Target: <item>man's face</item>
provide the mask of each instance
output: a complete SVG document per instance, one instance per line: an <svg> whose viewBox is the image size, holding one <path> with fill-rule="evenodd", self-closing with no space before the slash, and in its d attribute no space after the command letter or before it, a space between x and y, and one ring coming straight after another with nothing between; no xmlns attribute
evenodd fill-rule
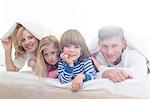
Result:
<svg viewBox="0 0 150 99"><path fill-rule="evenodd" d="M119 59L122 53L122 51L125 45L125 42L122 38L115 36L110 38L109 38L102 41L100 41L100 49L103 55L106 59L108 61L112 63L113 63L118 59Z"/></svg>

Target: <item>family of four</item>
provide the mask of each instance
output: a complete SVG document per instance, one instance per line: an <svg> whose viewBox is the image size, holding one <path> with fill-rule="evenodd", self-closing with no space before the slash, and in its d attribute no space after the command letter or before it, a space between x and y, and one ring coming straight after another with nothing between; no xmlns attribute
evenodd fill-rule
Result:
<svg viewBox="0 0 150 99"><path fill-rule="evenodd" d="M90 52L87 46L84 38L80 32L76 29L70 29L64 32L59 40L50 32L45 30L41 27L37 25L33 25L29 23L17 22L9 32L7 36L5 35L2 39L2 43L5 50L5 55L6 71L19 71L25 64L27 61L27 65L32 68L33 72L37 75L43 77L58 78L61 84L72 82L72 89L76 91L82 88L84 82L98 78L107 78L116 83L123 81L127 79L142 78L147 76L148 70L147 64L148 62L146 58L138 51L134 48L128 44L124 36L124 32L122 28L117 26L105 26L100 29L98 33L98 49L94 53L90 53ZM14 44L15 56L14 61L12 58L12 48ZM97 43L96 41L92 43Z"/></svg>

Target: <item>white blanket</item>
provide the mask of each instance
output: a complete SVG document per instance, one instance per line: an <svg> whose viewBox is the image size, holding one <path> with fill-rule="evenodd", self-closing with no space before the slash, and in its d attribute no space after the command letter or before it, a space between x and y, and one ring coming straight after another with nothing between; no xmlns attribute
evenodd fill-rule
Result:
<svg viewBox="0 0 150 99"><path fill-rule="evenodd" d="M122 95L129 96L134 96L139 97L150 98L150 80L148 76L147 78L143 79L138 79L134 80L132 79L124 81L120 83L114 83L107 79L98 79L89 81L84 83L83 88L79 91L90 91L90 92L94 91L96 93L104 92L110 94ZM71 89L71 83L65 84L60 84L58 80L59 79L41 78L40 78L30 73L26 73L10 72L0 72L0 79L3 83L12 85L15 84L21 84L23 86L31 86L35 87L42 86L44 89L44 87L55 88L64 88L72 90Z"/></svg>

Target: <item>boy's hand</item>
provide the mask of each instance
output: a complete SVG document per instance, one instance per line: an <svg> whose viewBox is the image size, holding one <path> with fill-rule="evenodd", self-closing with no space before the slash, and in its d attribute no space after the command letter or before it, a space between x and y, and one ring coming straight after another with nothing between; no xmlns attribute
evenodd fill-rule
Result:
<svg viewBox="0 0 150 99"><path fill-rule="evenodd" d="M83 80L85 79L85 75L83 74L78 74L74 79L72 83L72 87L73 91L78 91L83 85Z"/></svg>
<svg viewBox="0 0 150 99"><path fill-rule="evenodd" d="M65 53L61 53L60 57L71 66L73 67L74 65L73 59L72 61L69 57L69 54Z"/></svg>

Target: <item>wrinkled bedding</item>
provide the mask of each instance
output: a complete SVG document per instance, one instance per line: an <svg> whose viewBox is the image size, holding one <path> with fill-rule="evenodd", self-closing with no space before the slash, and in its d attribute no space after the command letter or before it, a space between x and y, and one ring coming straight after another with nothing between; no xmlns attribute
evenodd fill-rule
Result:
<svg viewBox="0 0 150 99"><path fill-rule="evenodd" d="M91 99L89 98L97 99L101 99L99 98L106 99L150 99L150 81L149 77L143 79L131 80L127 80L120 83L114 83L107 79L98 79L90 81L84 83L83 87L80 91L76 92L73 92L71 89L71 83L65 84L60 84L58 80L59 79L41 78L34 75L29 72L21 72L23 73L15 72L7 72L1 71L0 74L0 98L3 99L34 99L32 98L41 99L71 99L69 98L76 99Z"/></svg>

